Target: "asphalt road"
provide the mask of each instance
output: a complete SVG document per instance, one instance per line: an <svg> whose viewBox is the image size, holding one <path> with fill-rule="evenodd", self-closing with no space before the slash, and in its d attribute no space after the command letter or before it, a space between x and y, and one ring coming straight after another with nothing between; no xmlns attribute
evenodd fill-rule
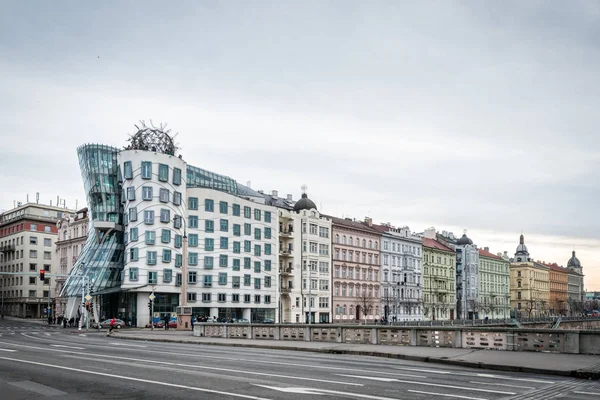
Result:
<svg viewBox="0 0 600 400"><path fill-rule="evenodd" d="M0 398L5 400L53 397L65 399L311 399L317 396L326 399L488 399L600 399L600 383L576 379L455 367L438 366L424 363L358 356L330 355L285 351L118 340L93 331L86 333L31 323L0 320Z"/></svg>

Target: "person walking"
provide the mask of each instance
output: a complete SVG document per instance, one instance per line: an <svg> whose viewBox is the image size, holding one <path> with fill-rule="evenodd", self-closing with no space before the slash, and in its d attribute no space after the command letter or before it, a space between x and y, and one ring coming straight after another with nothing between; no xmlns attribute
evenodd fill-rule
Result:
<svg viewBox="0 0 600 400"><path fill-rule="evenodd" d="M164 326L165 330L169 330L170 314L165 314L164 317Z"/></svg>
<svg viewBox="0 0 600 400"><path fill-rule="evenodd" d="M107 336L110 336L113 330L114 329L116 328L116 324L117 324L116 318L113 317L111 321L110 320L109 329L109 333L108 331Z"/></svg>

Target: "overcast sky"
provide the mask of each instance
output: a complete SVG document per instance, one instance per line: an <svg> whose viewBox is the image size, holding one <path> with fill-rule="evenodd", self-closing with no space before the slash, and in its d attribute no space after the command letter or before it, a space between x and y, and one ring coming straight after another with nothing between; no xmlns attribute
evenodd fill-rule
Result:
<svg viewBox="0 0 600 400"><path fill-rule="evenodd" d="M300 185L307 184L310 197L327 213L411 226L416 232L430 226L459 233L464 228L479 246L514 253L521 231L534 258L566 265L574 246L584 267L587 288L600 290L600 212L598 207L600 158L600 3L593 1L462 2L377 1L208 1L200 2L107 1L83 4L77 1L3 1L0 8L0 122L2 142L0 149L1 208L6 209L39 191L43 202L65 197L70 208L85 202L76 154L77 145L91 142L122 146L138 120L167 122L177 135L184 159L191 164L231 176L243 184L251 180L253 188L300 195Z"/></svg>

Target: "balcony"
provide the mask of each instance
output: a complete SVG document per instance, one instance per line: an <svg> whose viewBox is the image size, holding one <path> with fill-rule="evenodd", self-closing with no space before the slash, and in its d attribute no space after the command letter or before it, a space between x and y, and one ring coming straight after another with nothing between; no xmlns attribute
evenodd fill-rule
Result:
<svg viewBox="0 0 600 400"><path fill-rule="evenodd" d="M280 253L279 253L281 257L293 257L290 249L280 249Z"/></svg>
<svg viewBox="0 0 600 400"><path fill-rule="evenodd" d="M7 252L15 251L15 245L13 244L5 244L0 247L0 252L6 253Z"/></svg>
<svg viewBox="0 0 600 400"><path fill-rule="evenodd" d="M284 231L280 231L279 234L280 236L288 238L292 238L293 236L293 230L286 230L288 231L282 230Z"/></svg>
<svg viewBox="0 0 600 400"><path fill-rule="evenodd" d="M281 295L286 296L290 296L292 289L293 288L286 287L282 287L281 290Z"/></svg>
<svg viewBox="0 0 600 400"><path fill-rule="evenodd" d="M293 272L293 268L280 268L279 272L282 277L287 277L291 276Z"/></svg>

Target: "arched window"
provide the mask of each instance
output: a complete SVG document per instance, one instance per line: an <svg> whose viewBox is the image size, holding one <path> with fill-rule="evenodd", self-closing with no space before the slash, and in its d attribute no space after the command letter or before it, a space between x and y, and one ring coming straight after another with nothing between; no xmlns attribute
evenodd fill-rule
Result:
<svg viewBox="0 0 600 400"><path fill-rule="evenodd" d="M349 308L349 315L353 315L354 313L354 309L353 305L350 305Z"/></svg>
<svg viewBox="0 0 600 400"><path fill-rule="evenodd" d="M351 245L352 247L353 243L353 239L351 235L349 238L349 245Z"/></svg>
<svg viewBox="0 0 600 400"><path fill-rule="evenodd" d="M372 240L369 240L369 248L372 248L373 246Z"/></svg>
<svg viewBox="0 0 600 400"><path fill-rule="evenodd" d="M342 308L342 314L345 315L347 310L347 306L344 304Z"/></svg>
<svg viewBox="0 0 600 400"><path fill-rule="evenodd" d="M346 236L344 234L342 237L342 244L345 245L347 244L346 240Z"/></svg>
<svg viewBox="0 0 600 400"><path fill-rule="evenodd" d="M375 249L378 249L378 243L379 242L375 241Z"/></svg>
<svg viewBox="0 0 600 400"><path fill-rule="evenodd" d="M339 243L339 234L336 234L335 237L335 243Z"/></svg>
<svg viewBox="0 0 600 400"><path fill-rule="evenodd" d="M362 247L365 248L366 248L366 241L364 238L362 241Z"/></svg>

